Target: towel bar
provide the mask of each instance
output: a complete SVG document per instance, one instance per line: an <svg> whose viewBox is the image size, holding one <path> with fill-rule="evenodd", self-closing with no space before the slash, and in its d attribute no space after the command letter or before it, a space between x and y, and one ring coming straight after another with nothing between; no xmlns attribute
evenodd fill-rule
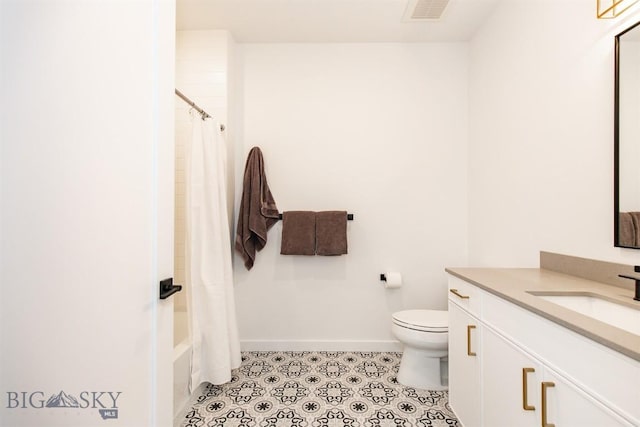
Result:
<svg viewBox="0 0 640 427"><path fill-rule="evenodd" d="M347 220L353 220L354 218L354 214L347 214ZM283 218L283 214L281 213L280 212L278 219L282 220L281 219Z"/></svg>

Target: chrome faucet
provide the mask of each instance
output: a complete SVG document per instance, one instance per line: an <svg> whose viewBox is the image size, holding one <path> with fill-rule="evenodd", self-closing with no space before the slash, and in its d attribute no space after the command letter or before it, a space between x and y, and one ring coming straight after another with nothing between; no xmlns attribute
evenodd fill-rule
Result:
<svg viewBox="0 0 640 427"><path fill-rule="evenodd" d="M636 281L635 282L635 294L633 299L637 301L640 301L640 277L636 277L620 274L619 277L628 279ZM640 266L634 266L634 272L639 273L640 273Z"/></svg>

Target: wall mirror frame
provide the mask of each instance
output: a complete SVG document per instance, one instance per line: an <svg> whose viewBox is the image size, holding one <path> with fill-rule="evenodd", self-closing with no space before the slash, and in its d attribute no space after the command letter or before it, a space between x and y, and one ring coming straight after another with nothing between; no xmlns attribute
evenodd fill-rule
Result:
<svg viewBox="0 0 640 427"><path fill-rule="evenodd" d="M615 100L614 123L614 247L640 249L640 21L615 36Z"/></svg>

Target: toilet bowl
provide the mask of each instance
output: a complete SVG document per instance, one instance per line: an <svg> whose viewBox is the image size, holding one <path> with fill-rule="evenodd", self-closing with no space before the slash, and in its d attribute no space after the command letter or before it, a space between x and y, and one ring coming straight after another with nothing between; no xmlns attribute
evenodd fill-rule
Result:
<svg viewBox="0 0 640 427"><path fill-rule="evenodd" d="M392 333L402 343L404 348L397 379L400 384L411 387L432 390L446 390L448 386L447 364L448 344L448 311L432 310L404 310L392 314Z"/></svg>

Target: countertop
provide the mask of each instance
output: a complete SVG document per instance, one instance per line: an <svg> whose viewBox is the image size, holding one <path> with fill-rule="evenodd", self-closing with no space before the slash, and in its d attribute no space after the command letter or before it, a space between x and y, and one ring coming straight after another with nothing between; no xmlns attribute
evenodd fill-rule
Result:
<svg viewBox="0 0 640 427"><path fill-rule="evenodd" d="M527 291L559 294L575 292L597 294L608 299L640 310L640 302L633 300L633 294L631 290L549 270L534 268L446 268L445 271L482 289L571 330L640 362L640 336L608 324L545 300L529 293Z"/></svg>

